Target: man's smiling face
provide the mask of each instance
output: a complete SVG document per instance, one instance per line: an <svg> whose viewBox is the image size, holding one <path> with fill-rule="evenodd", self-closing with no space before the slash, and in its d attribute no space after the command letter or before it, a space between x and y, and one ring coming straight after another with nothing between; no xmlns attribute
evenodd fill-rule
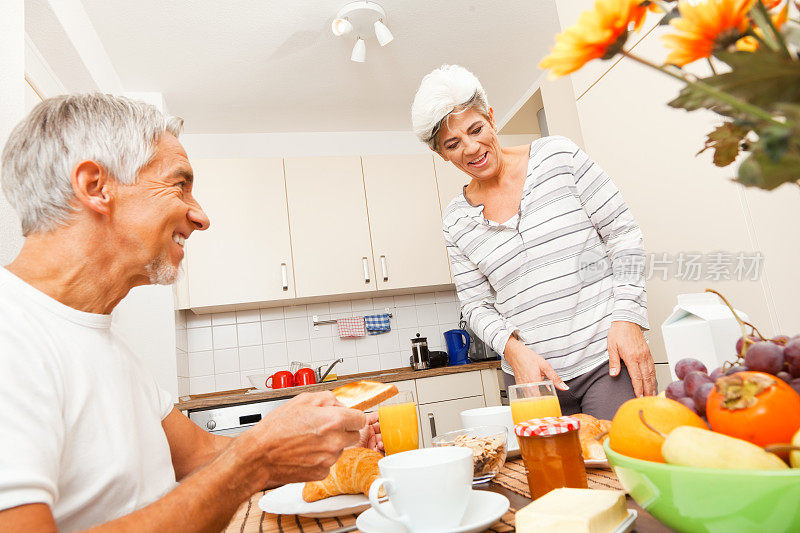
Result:
<svg viewBox="0 0 800 533"><path fill-rule="evenodd" d="M132 254L134 264L141 265L142 273L154 284L169 284L174 282L178 272L178 267L184 256L184 243L194 230L206 230L209 226L209 219L192 195L193 175L185 150L176 137L169 133L163 133L159 139L153 160L140 171L138 182L133 185L121 185L118 189L118 201L114 218L123 236L124 249L121 253Z"/></svg>

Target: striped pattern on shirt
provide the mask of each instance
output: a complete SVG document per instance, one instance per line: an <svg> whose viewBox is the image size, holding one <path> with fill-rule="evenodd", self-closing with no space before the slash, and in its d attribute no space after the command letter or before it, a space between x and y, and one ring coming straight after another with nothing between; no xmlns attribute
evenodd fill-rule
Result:
<svg viewBox="0 0 800 533"><path fill-rule="evenodd" d="M448 205L443 217L443 229L462 312L471 329L498 353L503 355L508 338L514 333L529 347L548 360L563 379L571 379L589 371L608 360L607 335L612 321L630 321L648 329L644 280L644 250L642 233L618 190L607 174L574 143L565 137L551 136L533 141L519 213L503 225L486 220L483 215L483 205L473 206L462 193ZM504 372L514 373L504 357L502 364Z"/></svg>

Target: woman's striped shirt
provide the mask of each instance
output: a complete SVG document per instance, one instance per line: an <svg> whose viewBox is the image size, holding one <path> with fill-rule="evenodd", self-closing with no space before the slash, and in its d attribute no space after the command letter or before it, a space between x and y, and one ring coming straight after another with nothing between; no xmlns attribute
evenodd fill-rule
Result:
<svg viewBox="0 0 800 533"><path fill-rule="evenodd" d="M503 354L508 339L514 332L528 346L548 360L563 379L572 379L608 361L607 336L612 321L630 321L648 329L644 275L645 258L642 233L618 190L607 174L574 143L565 137L550 136L533 141L519 212L509 221L499 224L483 218L483 205L470 205L463 192L450 203L443 216L443 229L462 312L471 329L497 352ZM503 371L512 373L510 365L503 359Z"/></svg>

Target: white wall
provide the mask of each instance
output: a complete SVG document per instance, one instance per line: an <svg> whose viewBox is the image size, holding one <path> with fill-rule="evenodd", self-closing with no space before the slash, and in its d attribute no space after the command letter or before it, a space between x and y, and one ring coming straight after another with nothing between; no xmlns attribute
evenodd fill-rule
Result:
<svg viewBox="0 0 800 533"><path fill-rule="evenodd" d="M24 0L5 0L3 4L0 20L0 147L4 146L10 132L25 113L25 65ZM17 254L23 243L18 217L0 191L0 265L8 264Z"/></svg>
<svg viewBox="0 0 800 533"><path fill-rule="evenodd" d="M668 279L651 278L647 283L651 348L657 361L666 362L660 326L675 305L677 293L701 292L707 287L719 290L738 308L746 311L765 334L792 333L800 332L800 309L794 304L800 295L794 267L800 260L800 251L790 243L793 236L800 234L800 223L795 215L800 197L797 187L785 186L773 192L749 190L731 181L736 167L717 168L712 164L710 153L694 156L704 143L705 135L720 123L719 117L709 112L687 112L670 108L665 104L677 95L682 85L664 75L623 58L623 61L593 62L574 76L577 113L586 151L614 180L643 230L647 253L667 253L673 257L680 252L762 252L765 256L765 269L757 281L716 280L686 281L676 279L673 271ZM654 27L655 17L651 17L646 29L654 28L636 45L635 52L657 62L663 60L664 50L660 38L668 29ZM571 25L582 10L591 8L593 0L560 1L572 18L562 21L562 26Z"/></svg>

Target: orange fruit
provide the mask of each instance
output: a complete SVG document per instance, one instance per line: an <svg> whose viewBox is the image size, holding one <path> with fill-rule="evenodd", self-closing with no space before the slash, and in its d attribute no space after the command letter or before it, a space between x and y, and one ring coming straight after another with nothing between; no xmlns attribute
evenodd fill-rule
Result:
<svg viewBox="0 0 800 533"><path fill-rule="evenodd" d="M665 462L660 449L665 439L645 426L639 416L641 409L648 424L667 436L675 427L688 425L708 430L706 423L695 413L683 405L676 401L656 396L646 396L626 401L618 410L613 419L609 433L610 441L610 446L614 451L627 456L655 462Z"/></svg>

